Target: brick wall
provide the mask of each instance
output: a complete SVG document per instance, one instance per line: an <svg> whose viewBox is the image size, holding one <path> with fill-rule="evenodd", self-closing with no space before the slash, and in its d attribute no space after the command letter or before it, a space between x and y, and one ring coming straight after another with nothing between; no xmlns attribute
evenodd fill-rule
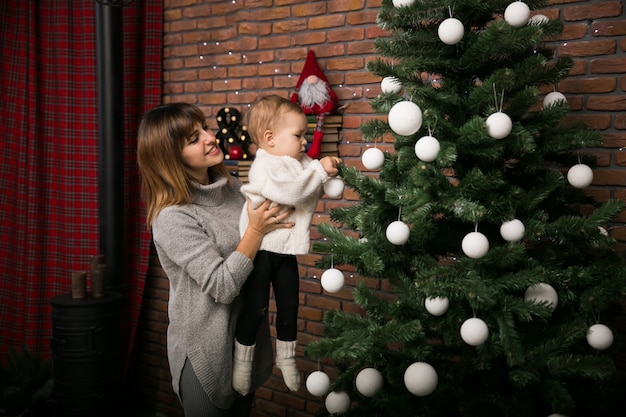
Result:
<svg viewBox="0 0 626 417"><path fill-rule="evenodd" d="M380 80L365 70L366 61L375 58L373 40L383 34L374 22L382 0L343 0L325 1L289 0L165 0L164 102L183 101L198 104L209 117L210 127L216 128L215 116L219 109L227 105L243 111L259 94L276 92L288 97L297 81L309 49L314 49L319 64L345 108L338 152L345 163L363 169L360 157L367 145L362 143L357 129L372 113L368 102L379 93ZM559 54L572 56L576 62L570 78L559 85L559 90L566 95L573 111L572 118L581 119L605 135L604 147L593 149L599 160L590 192L602 201L610 197L626 199L626 154L621 150L626 144L626 19L621 0L590 1L552 0L551 6L541 12L551 18L562 17L566 23L564 34L557 41ZM183 416L171 389L165 346L167 315L168 282L153 253L149 271L134 374L135 398L148 407L170 417ZM356 310L348 288L332 296L322 293L318 279L322 271L313 268L316 254L299 257L301 281L299 335L300 355L304 346L323 335L322 317L326 310ZM258 393L253 416L313 416L322 404L321 399L309 395L303 387L296 393L288 393L278 373ZM321 200L313 220L314 225L329 220L329 210L355 201L356 195L347 190L342 199ZM626 212L610 231L621 247L626 243ZM300 356L299 366L305 376L319 367L316 362ZM614 326L615 333L626 335L626 317L619 317ZM626 358L617 357L621 375L626 372ZM346 283L353 284L357 278L347 272ZM333 369L321 363L323 370L333 377ZM312 238L320 238L313 226Z"/></svg>

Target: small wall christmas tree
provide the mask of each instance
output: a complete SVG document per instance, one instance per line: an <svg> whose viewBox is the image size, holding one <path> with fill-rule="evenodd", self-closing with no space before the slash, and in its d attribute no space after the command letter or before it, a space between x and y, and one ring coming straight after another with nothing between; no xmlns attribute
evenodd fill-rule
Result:
<svg viewBox="0 0 626 417"><path fill-rule="evenodd" d="M241 160L253 160L256 152L256 145L252 143L246 126L242 124L242 119L241 114L237 109L230 107L225 107L219 110L216 118L218 125L218 129L216 133L216 137L219 145L225 155L225 159L234 161Z"/></svg>
<svg viewBox="0 0 626 417"><path fill-rule="evenodd" d="M562 57L544 40L556 38L564 24L541 16L531 18L532 10L546 6L546 1L463 0L383 0L377 22L390 35L376 40L380 59L370 62L368 69L381 78L381 94L370 104L382 116L362 126L363 141L374 142L392 134L395 152L363 155L363 164L370 173L343 166L340 175L360 196L356 205L331 211L332 221L358 233L359 239L327 223L318 227L327 240L314 243L313 250L329 254L317 266L334 271L350 264L360 276L383 280L388 292L360 283L352 293L363 314L328 311L324 338L307 346L306 354L318 359L331 358L341 373L325 390L311 381L313 395L324 395L327 413L361 416L492 416L523 417L600 415L611 408L610 395L614 366L610 355L614 334L604 322L626 290L626 265L606 230L625 206L619 201L596 202L584 192L593 180L594 158L584 150L602 143L600 135L584 126L564 122L569 110L566 98L554 88L572 67L572 60ZM337 291L337 285L328 285L328 274L322 286Z"/></svg>

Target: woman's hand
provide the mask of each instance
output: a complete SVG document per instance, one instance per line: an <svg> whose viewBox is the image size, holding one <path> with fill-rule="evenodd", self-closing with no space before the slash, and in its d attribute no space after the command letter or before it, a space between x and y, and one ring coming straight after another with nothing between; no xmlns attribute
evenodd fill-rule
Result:
<svg viewBox="0 0 626 417"><path fill-rule="evenodd" d="M277 229L284 228L290 228L294 226L293 222L284 223L294 208L285 208L284 206L278 205L271 207L272 202L269 200L265 200L258 208L253 208L249 198L247 201L247 209L249 220L249 226L253 231L262 235Z"/></svg>
<svg viewBox="0 0 626 417"><path fill-rule="evenodd" d="M269 232L282 228L290 228L294 226L293 222L284 223L283 221L291 214L293 208L287 209L280 205L271 207L272 202L268 200L264 201L259 207L253 208L249 198L246 206L249 219L248 227L238 245L236 250L246 255L249 259L253 260L261 244L264 235Z"/></svg>

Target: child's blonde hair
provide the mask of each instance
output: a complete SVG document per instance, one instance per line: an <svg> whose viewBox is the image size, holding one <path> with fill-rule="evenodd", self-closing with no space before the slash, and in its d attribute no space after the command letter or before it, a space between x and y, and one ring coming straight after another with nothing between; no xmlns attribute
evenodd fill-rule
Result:
<svg viewBox="0 0 626 417"><path fill-rule="evenodd" d="M273 94L261 98L252 106L246 115L244 123L247 126L248 132L253 142L258 145L266 130L275 130L282 117L285 113L294 112L304 115L306 115L299 105L283 97Z"/></svg>

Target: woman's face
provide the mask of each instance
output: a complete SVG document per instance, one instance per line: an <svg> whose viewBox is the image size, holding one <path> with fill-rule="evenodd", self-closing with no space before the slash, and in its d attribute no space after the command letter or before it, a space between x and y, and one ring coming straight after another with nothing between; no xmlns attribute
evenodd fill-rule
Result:
<svg viewBox="0 0 626 417"><path fill-rule="evenodd" d="M187 139L182 151L182 159L187 173L201 184L209 184L208 168L223 162L224 156L214 134L206 129L208 128L198 123L191 135Z"/></svg>

